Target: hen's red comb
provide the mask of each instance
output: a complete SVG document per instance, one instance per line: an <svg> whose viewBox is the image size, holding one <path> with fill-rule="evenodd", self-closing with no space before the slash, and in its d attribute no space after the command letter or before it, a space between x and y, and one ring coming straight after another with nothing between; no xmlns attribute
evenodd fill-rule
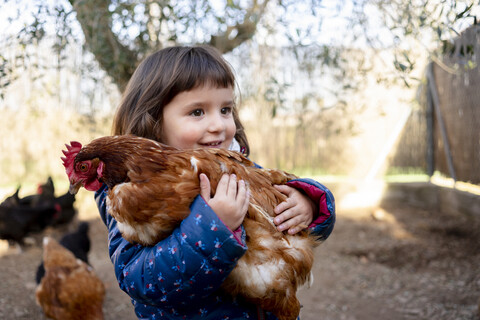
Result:
<svg viewBox="0 0 480 320"><path fill-rule="evenodd" d="M65 156L66 157L61 157L63 164L66 169L68 175L70 176L70 174L73 170L73 166L74 160L76 156L82 148L82 144L76 141L71 141L69 146L68 144L64 145L66 146L67 150L62 150L62 151Z"/></svg>

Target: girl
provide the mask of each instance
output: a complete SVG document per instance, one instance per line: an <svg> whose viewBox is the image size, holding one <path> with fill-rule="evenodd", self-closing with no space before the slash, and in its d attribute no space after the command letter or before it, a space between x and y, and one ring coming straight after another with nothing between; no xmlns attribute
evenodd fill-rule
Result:
<svg viewBox="0 0 480 320"><path fill-rule="evenodd" d="M249 193L243 181L237 181L235 175L223 175L212 198L208 178L203 173L200 177L201 193L190 206L191 213L170 236L151 247L132 244L123 239L113 218L106 213L106 200L107 186L103 186L95 195L101 216L109 231L109 252L120 287L130 296L138 319L277 319L274 315L264 311L239 297L232 297L221 289L222 282L235 266L237 261L246 252L245 235L242 223L248 208ZM113 123L113 133L117 135L132 134L156 140L181 149L194 148L223 148L239 151L248 157L249 145L235 105L234 93L235 81L231 68L218 51L208 46L192 47L172 47L161 50L147 57L138 67L129 82ZM326 239L332 231L335 220L334 199L329 190L317 182L309 179L296 179L283 186L275 186L289 198L275 208L276 217L274 221L279 230L293 234L301 230L299 226L308 226L320 241Z"/></svg>

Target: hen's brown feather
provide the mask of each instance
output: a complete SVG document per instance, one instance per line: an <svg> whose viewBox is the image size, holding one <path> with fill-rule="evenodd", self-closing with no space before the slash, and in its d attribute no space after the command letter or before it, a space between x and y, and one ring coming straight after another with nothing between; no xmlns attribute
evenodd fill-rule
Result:
<svg viewBox="0 0 480 320"><path fill-rule="evenodd" d="M147 245L153 245L169 235L189 213L189 207L195 197L200 193L199 174L204 173L209 177L213 195L223 173L234 173L248 185L252 194L247 215L243 224L246 229L248 250L223 284L223 288L234 295L241 294L266 310L272 311L280 320L295 319L299 315L300 305L296 297L296 288L308 280L313 261L313 240L306 231L294 236L278 232L273 222L275 206L287 198L272 186L282 184L297 177L282 171L256 168L252 162L238 153L232 151L217 149L178 150L147 139L131 136L116 136L96 139L81 149L74 162L98 158L105 164L102 179L108 185L107 210L117 221L117 226L126 240Z"/></svg>
<svg viewBox="0 0 480 320"><path fill-rule="evenodd" d="M102 307L105 294L105 289L103 283L95 274L91 267L82 261L78 259L68 250L53 239L48 237L44 239L44 250L43 257L45 270L45 274L36 290L36 303L41 306L46 316L53 319L62 320L102 320L103 316Z"/></svg>

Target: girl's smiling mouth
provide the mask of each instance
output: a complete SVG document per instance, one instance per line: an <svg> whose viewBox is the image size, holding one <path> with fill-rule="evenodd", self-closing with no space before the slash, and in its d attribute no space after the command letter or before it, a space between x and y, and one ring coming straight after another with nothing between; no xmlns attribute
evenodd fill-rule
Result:
<svg viewBox="0 0 480 320"><path fill-rule="evenodd" d="M207 147L220 147L222 145L223 141L213 141L215 142L202 143L198 143L201 145Z"/></svg>

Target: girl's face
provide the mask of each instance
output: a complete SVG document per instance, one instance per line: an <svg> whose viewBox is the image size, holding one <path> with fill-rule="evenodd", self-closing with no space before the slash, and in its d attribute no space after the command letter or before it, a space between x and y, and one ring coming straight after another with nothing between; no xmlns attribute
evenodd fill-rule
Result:
<svg viewBox="0 0 480 320"><path fill-rule="evenodd" d="M234 100L233 99L233 88L218 88L211 86L202 86L189 91L182 92L175 96L172 101L165 106L163 112L163 142L168 145L181 149L210 148L217 148L228 149L235 135L236 129L233 117Z"/></svg>

